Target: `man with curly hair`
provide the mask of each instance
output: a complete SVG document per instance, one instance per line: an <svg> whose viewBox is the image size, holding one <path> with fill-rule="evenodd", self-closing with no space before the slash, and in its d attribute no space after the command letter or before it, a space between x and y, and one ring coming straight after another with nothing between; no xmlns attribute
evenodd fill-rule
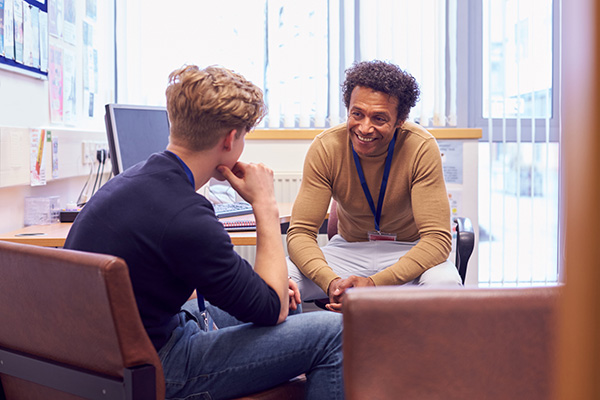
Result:
<svg viewBox="0 0 600 400"><path fill-rule="evenodd" d="M348 114L347 122L327 130L316 137L306 156L301 187L293 208L291 221L287 236L289 274L297 283L304 300L328 298L327 309L341 312L345 291L351 287L412 284L425 285L462 285L457 269L448 259L451 248L450 211L442 169L440 152L433 136L425 129L407 119L419 96L418 84L412 76L395 65L381 61L358 62L347 70L342 89L343 98ZM338 232L325 247L319 248L316 238L332 198L337 202Z"/></svg>
<svg viewBox="0 0 600 400"><path fill-rule="evenodd" d="M169 142L166 151L154 154L110 180L92 197L75 221L66 240L65 248L116 255L124 259L128 266L134 293L143 324L160 357L164 372L167 399L201 398L226 399L238 397L275 386L304 373L307 377L306 394L311 399L340 399L344 398L341 365L341 316L325 312L288 316L289 308L296 309L300 300L297 287L288 277L271 172L265 165L239 162L246 133L256 125L266 112L260 89L240 75L221 67L186 66L171 73L166 91L170 130ZM196 192L212 177L228 180L241 196L252 205L256 219L257 248L254 268L234 251L230 237L215 215L211 202Z"/></svg>

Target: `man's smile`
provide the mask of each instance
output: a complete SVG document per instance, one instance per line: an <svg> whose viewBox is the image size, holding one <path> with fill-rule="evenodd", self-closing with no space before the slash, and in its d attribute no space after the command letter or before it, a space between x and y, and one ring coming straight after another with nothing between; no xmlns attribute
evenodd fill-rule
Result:
<svg viewBox="0 0 600 400"><path fill-rule="evenodd" d="M358 134L355 135L359 138L358 139L364 142L371 142L375 140L375 138L373 137L368 137L362 136Z"/></svg>

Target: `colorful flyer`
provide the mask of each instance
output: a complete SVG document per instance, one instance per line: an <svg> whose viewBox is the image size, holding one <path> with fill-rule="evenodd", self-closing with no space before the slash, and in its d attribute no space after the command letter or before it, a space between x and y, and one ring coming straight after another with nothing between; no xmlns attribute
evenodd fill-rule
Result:
<svg viewBox="0 0 600 400"><path fill-rule="evenodd" d="M41 129L31 129L30 134L30 182L31 186L38 186L46 184L46 177L44 153L46 139L45 134L45 130Z"/></svg>

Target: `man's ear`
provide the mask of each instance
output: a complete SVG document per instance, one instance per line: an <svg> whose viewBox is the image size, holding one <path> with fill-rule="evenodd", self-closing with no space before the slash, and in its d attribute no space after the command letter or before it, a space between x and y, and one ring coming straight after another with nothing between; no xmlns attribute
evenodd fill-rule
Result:
<svg viewBox="0 0 600 400"><path fill-rule="evenodd" d="M229 151L232 149L233 143L237 134L237 129L233 129L227 133L224 138L222 144L223 142L223 148L224 150Z"/></svg>

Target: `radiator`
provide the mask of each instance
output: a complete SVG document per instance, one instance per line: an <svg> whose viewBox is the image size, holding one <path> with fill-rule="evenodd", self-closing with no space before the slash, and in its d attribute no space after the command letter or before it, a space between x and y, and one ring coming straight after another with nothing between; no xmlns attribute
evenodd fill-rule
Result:
<svg viewBox="0 0 600 400"><path fill-rule="evenodd" d="M274 173L274 182L275 196L278 203L293 203L296 197L300 187L302 176L301 172L289 172L285 173Z"/></svg>
<svg viewBox="0 0 600 400"><path fill-rule="evenodd" d="M275 196L278 203L293 203L296 197L300 187L302 176L301 172L276 172L274 175L274 184ZM256 251L255 246L234 246L234 250L254 266ZM318 241L319 245L323 245L328 242L326 235L319 235ZM285 235L282 235L282 240L287 257L287 247L285 241Z"/></svg>

